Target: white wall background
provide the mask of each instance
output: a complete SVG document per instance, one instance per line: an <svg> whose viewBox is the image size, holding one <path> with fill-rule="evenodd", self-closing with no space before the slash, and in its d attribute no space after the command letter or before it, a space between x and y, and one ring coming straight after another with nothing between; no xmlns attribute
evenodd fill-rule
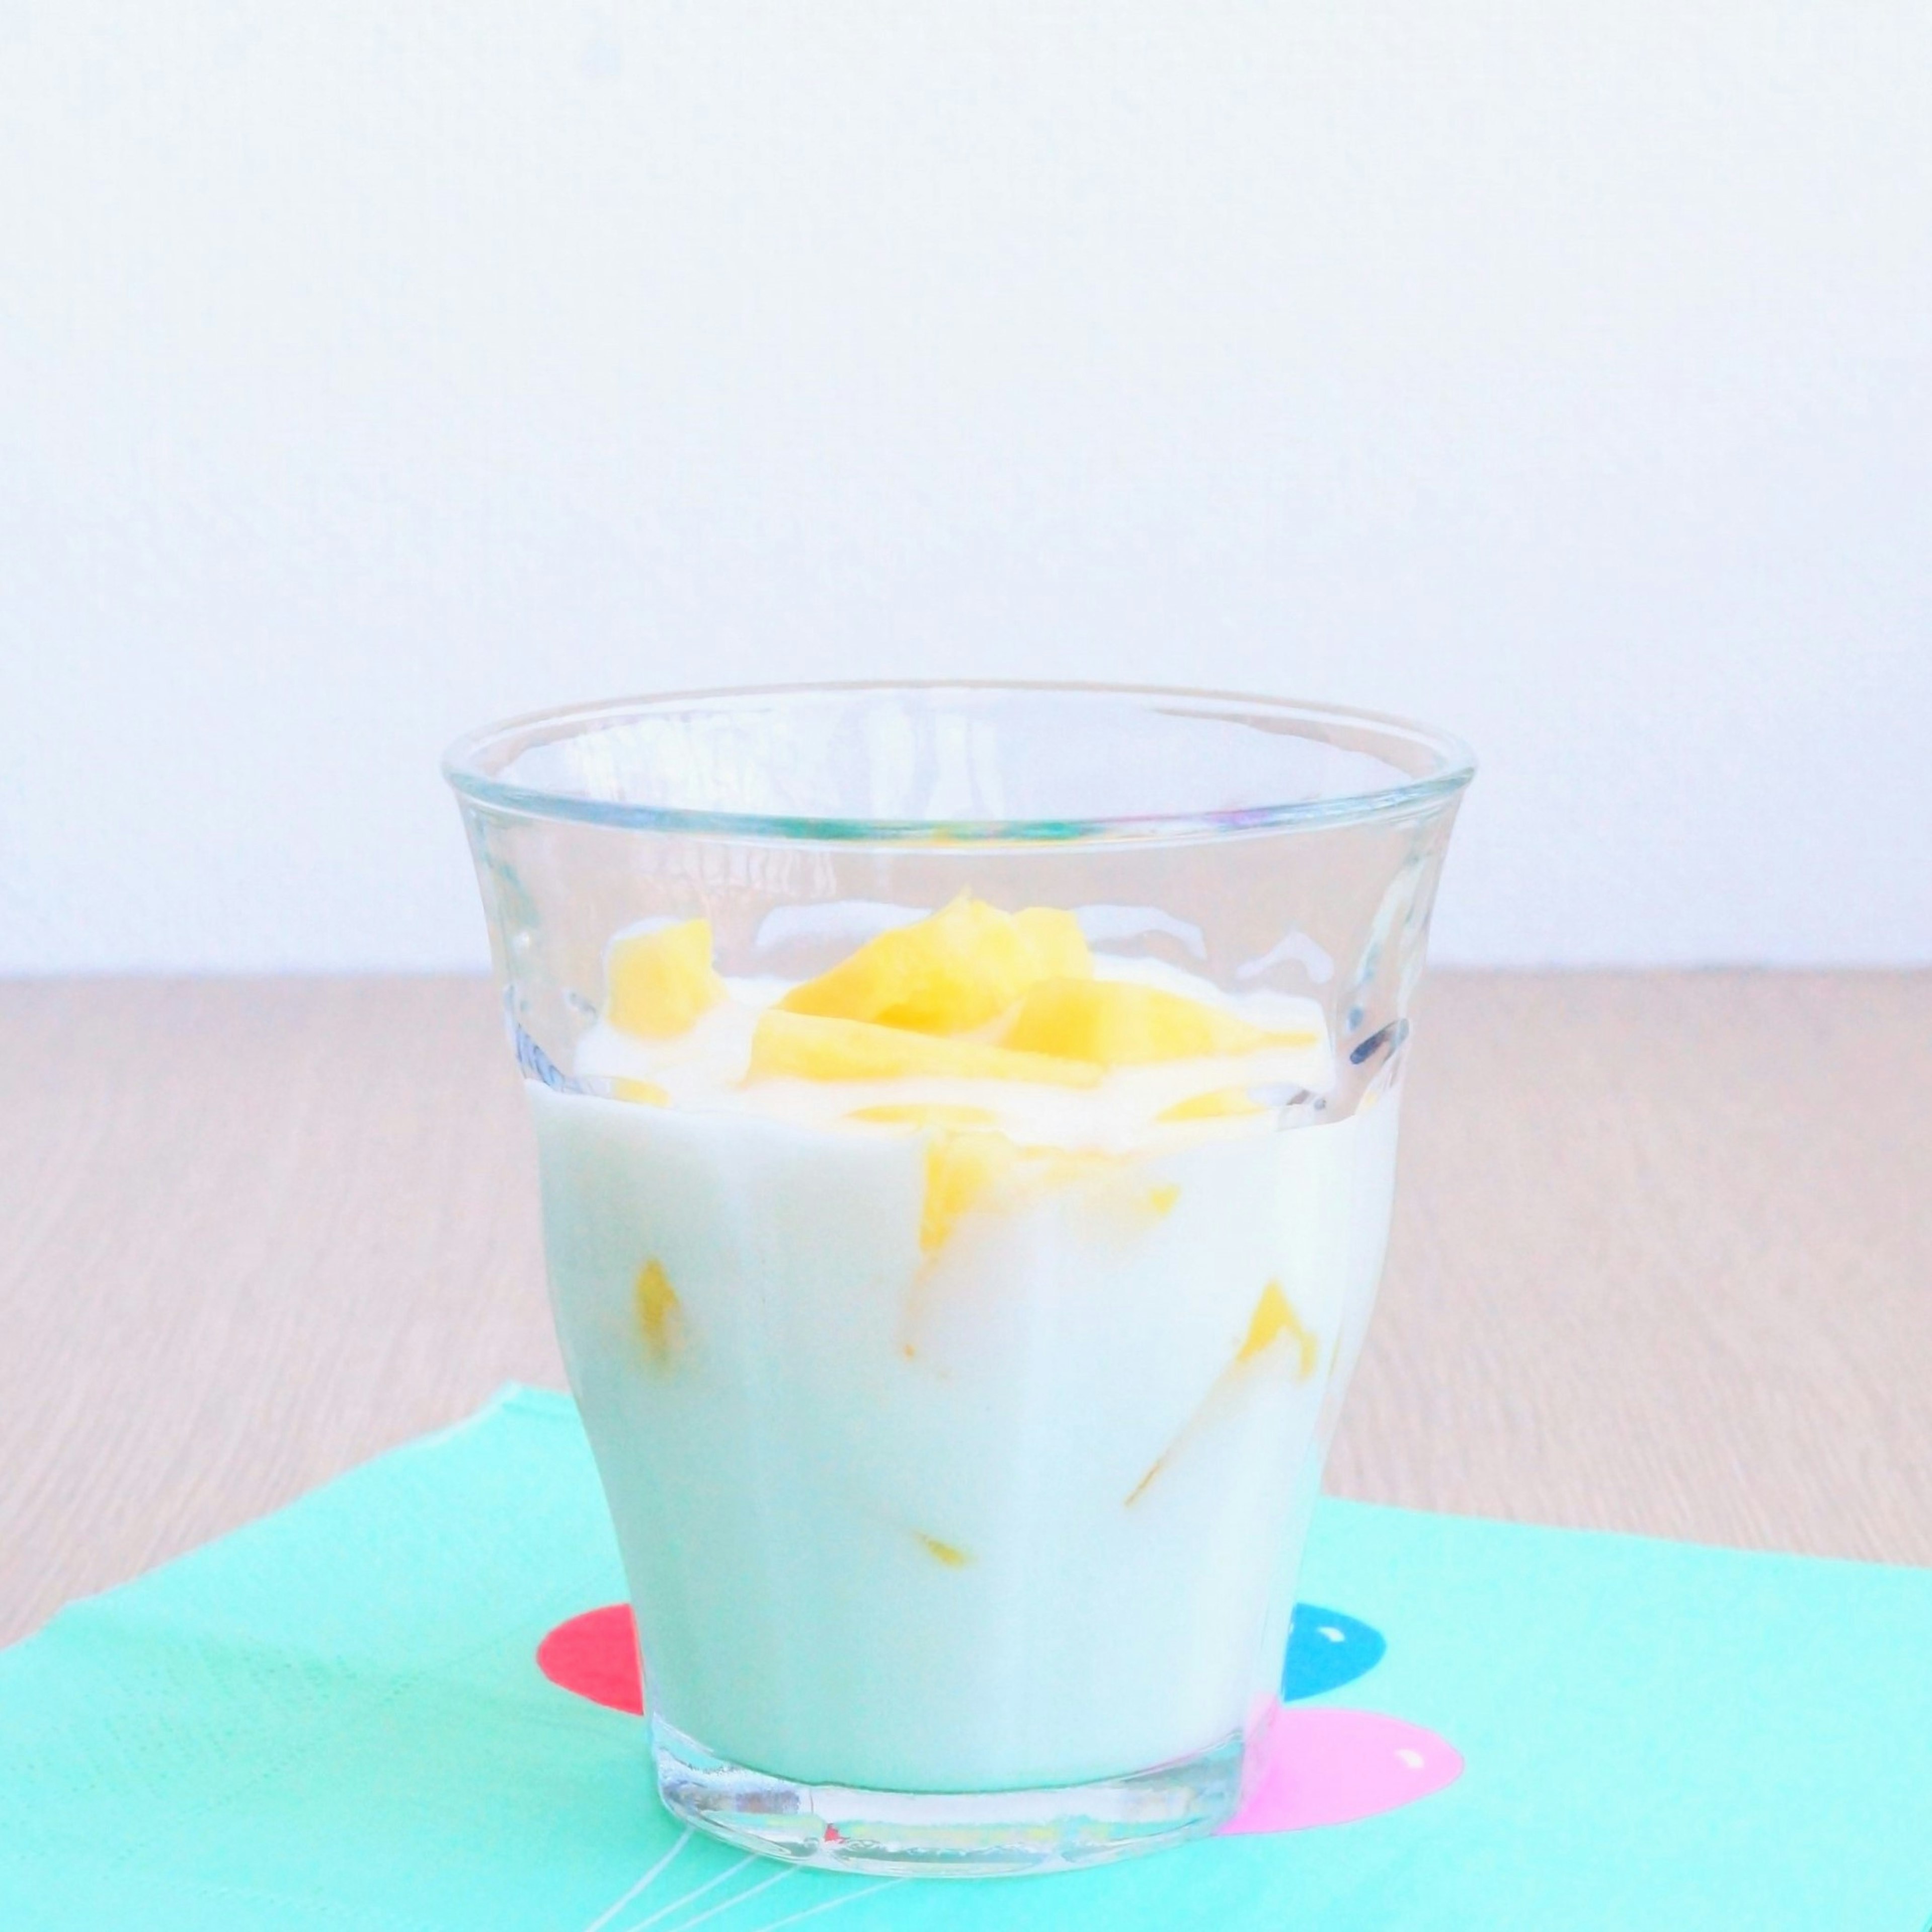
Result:
<svg viewBox="0 0 1932 1932"><path fill-rule="evenodd" d="M654 1L0 0L0 970L431 968L482 962L481 922L436 754L457 729L514 709L626 689L871 673L1100 676L1276 691L1398 709L1462 730L1485 758L1444 895L1439 954L1511 963L1932 960L1932 14L1918 0L1569 0L1566 5L1202 0Z"/></svg>

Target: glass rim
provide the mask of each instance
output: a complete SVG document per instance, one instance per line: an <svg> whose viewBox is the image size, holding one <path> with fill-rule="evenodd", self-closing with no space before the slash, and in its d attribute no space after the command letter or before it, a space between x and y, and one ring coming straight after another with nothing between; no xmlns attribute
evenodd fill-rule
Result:
<svg viewBox="0 0 1932 1932"><path fill-rule="evenodd" d="M442 776L461 799L508 814L618 830L788 842L944 846L1196 840L1295 829L1332 828L1418 815L1452 798L1468 784L1478 769L1473 751L1454 735L1390 713L1242 692L1108 682L956 680L832 681L711 688L593 700L518 715L466 732L448 745L441 760ZM1426 750L1435 768L1397 783L1326 797L1223 809L1078 818L922 818L896 819L718 812L596 798L583 793L506 781L485 766L490 754L514 743L519 752L664 710L710 704L721 710L755 702L948 693L1138 701L1151 710L1180 704L1220 706L1293 723L1351 729Z"/></svg>

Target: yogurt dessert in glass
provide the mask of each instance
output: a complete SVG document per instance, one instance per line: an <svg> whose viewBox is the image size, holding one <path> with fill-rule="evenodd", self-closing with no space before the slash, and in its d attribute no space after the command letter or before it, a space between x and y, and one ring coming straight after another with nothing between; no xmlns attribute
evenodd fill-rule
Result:
<svg viewBox="0 0 1932 1932"><path fill-rule="evenodd" d="M538 1146L547 1256L560 1341L610 1509L637 1617L660 1792L673 1811L750 1848L845 1868L970 1874L1050 1869L1149 1849L1213 1829L1239 1802L1244 1743L1274 1703L1304 1531L1376 1293L1388 1229L1409 1018L1445 843L1472 761L1454 740L1387 718L1262 699L1114 689L953 686L801 688L620 701L513 722L466 738L450 752Z"/></svg>

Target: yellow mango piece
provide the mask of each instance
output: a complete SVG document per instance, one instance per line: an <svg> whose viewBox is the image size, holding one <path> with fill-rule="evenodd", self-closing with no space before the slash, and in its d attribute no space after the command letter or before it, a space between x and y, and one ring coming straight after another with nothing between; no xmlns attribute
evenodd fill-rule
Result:
<svg viewBox="0 0 1932 1932"><path fill-rule="evenodd" d="M668 1106L670 1096L665 1089L655 1082L620 1076L614 1077L610 1082L612 1097L628 1102L659 1106Z"/></svg>
<svg viewBox="0 0 1932 1932"><path fill-rule="evenodd" d="M814 1016L774 1007L760 1015L754 1031L747 1078L786 1076L821 1081L868 1081L918 1076L1000 1079L1078 1087L1096 1084L1100 1070L1090 1065L968 1040L946 1039L850 1019Z"/></svg>
<svg viewBox="0 0 1932 1932"><path fill-rule="evenodd" d="M1052 1190L1115 1179L1122 1166L1122 1156L1096 1150L1016 1146L999 1133L969 1130L937 1133L927 1149L927 1181L921 1226L921 1246L929 1255L944 1245L964 1216L998 1188L1009 1205L1040 1200ZM1166 1217L1180 1197L1178 1184L1142 1188L1108 1186L1096 1196L1103 1207L1137 1229Z"/></svg>
<svg viewBox="0 0 1932 1932"><path fill-rule="evenodd" d="M640 934L621 937L613 941L606 955L606 1019L623 1032L647 1038L665 1038L683 1033L724 996L725 988L713 968L712 934L709 921L699 919Z"/></svg>
<svg viewBox="0 0 1932 1932"><path fill-rule="evenodd" d="M1088 1189L1088 1204L1101 1225L1118 1234L1138 1238L1168 1217L1178 1204L1183 1190L1178 1183L1168 1182L1149 1185L1127 1169L1121 1156L1085 1155L1067 1157L1082 1164L1077 1167L1058 1162L1048 1168L1045 1179L1064 1186L1087 1180L1100 1184Z"/></svg>
<svg viewBox="0 0 1932 1932"><path fill-rule="evenodd" d="M872 1124L925 1128L958 1129L992 1125L997 1117L989 1110L974 1106L935 1103L896 1103L872 1106L854 1110L845 1117L850 1120Z"/></svg>
<svg viewBox="0 0 1932 1932"><path fill-rule="evenodd" d="M1252 1315L1248 1331L1235 1358L1239 1364L1252 1360L1283 1336L1294 1346L1298 1356L1296 1380L1305 1382L1314 1372L1318 1357L1318 1339L1304 1327L1276 1282L1270 1282L1263 1291Z"/></svg>
<svg viewBox="0 0 1932 1932"><path fill-rule="evenodd" d="M1036 1145L1022 1149L1022 1157L1027 1163L1032 1178L1047 1184L1064 1185L1110 1174L1121 1165L1122 1156L1094 1149L1070 1149L1048 1145Z"/></svg>
<svg viewBox="0 0 1932 1932"><path fill-rule="evenodd" d="M1162 1180L1150 1188L1122 1174L1111 1186L1095 1189L1090 1199L1094 1210L1117 1234L1136 1239L1162 1222L1180 1204L1180 1184L1177 1180Z"/></svg>
<svg viewBox="0 0 1932 1932"><path fill-rule="evenodd" d="M921 1532L915 1532L920 1543L938 1562L949 1568L958 1568L966 1567L972 1560L969 1553L957 1546Z"/></svg>
<svg viewBox="0 0 1932 1932"><path fill-rule="evenodd" d="M1264 1288L1253 1311L1246 1335L1232 1363L1182 1428L1124 1498L1124 1506L1131 1508L1144 1495L1201 1424L1234 1370L1260 1357L1278 1342L1290 1343L1295 1348L1295 1380L1304 1382L1315 1372L1320 1348L1316 1337L1306 1328L1276 1282L1270 1281Z"/></svg>
<svg viewBox="0 0 1932 1932"><path fill-rule="evenodd" d="M1182 1123L1255 1115L1267 1111L1243 1089L1230 1088L1210 1091L1190 1097L1163 1110L1156 1118L1160 1123Z"/></svg>
<svg viewBox="0 0 1932 1932"><path fill-rule="evenodd" d="M920 1248L928 1255L937 1252L951 1237L960 1221L1011 1171L1019 1158L1018 1150L1001 1134L983 1132L935 1134L926 1148L925 1188L920 1232Z"/></svg>
<svg viewBox="0 0 1932 1932"><path fill-rule="evenodd" d="M1124 1507L1131 1508L1148 1490L1166 1466L1170 1452L1163 1452L1147 1470L1124 1500Z"/></svg>
<svg viewBox="0 0 1932 1932"><path fill-rule="evenodd" d="M1090 952L1075 916L1069 911L1052 908L1026 908L1012 916L1013 923L1031 949L1038 978L1092 976L1093 964Z"/></svg>
<svg viewBox="0 0 1932 1932"><path fill-rule="evenodd" d="M681 1304L661 1262L652 1258L640 1270L634 1286L633 1303L637 1322L650 1360L658 1367L667 1366L682 1346L684 1337L684 1322Z"/></svg>
<svg viewBox="0 0 1932 1932"><path fill-rule="evenodd" d="M1075 976L1090 970L1090 958L1071 915L1043 908L1010 916L964 893L926 920L879 934L826 973L790 990L778 1004L788 1012L864 1022L933 1035L952 1035L971 1031L1007 1010L1029 986L1051 973Z"/></svg>
<svg viewBox="0 0 1932 1932"><path fill-rule="evenodd" d="M1271 1046L1312 1042L1312 1035L1270 1034L1222 1011L1160 988L1137 982L1060 977L1042 981L1028 990L1001 1042L1012 1049L1051 1054L1108 1066L1253 1052Z"/></svg>

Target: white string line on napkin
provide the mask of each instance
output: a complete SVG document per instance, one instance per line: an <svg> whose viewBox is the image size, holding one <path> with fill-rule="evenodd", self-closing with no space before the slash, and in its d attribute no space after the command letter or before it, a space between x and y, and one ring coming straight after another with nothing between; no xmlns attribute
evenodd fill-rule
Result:
<svg viewBox="0 0 1932 1932"><path fill-rule="evenodd" d="M631 1887L584 1929L584 1932L602 1932L620 1912L640 1898L670 1868L692 1840L693 1831L688 1826ZM800 1910L765 1922L747 1932L775 1932L843 1906L870 1894L907 1881L902 1879L886 1879L835 1894ZM688 1932L700 1923L734 1910L756 1896L799 1874L808 1868L790 1864L751 1886L683 1921L667 1932ZM623 1929L623 1932L644 1932L680 1908L690 1904L754 1862L756 1855L748 1853L710 1878Z"/></svg>
<svg viewBox="0 0 1932 1932"><path fill-rule="evenodd" d="M778 1932L779 1928L794 1925L804 1920L844 1906L872 1893L908 1882L904 1878L884 1879L853 1891L844 1892L802 1910L778 1918L766 1921L753 1932Z"/></svg>
<svg viewBox="0 0 1932 1932"><path fill-rule="evenodd" d="M793 1866L784 1868L727 1899L679 1923L670 1932L686 1932L707 1920L734 1910L749 1899L796 1876L804 1868Z"/></svg>
<svg viewBox="0 0 1932 1932"><path fill-rule="evenodd" d="M666 1850L624 1894L584 1928L584 1932L601 1932L610 1921L643 1893L686 1848L693 1836L692 1828L687 1826L673 1844Z"/></svg>
<svg viewBox="0 0 1932 1932"><path fill-rule="evenodd" d="M628 1925L624 1932L642 1932L721 1885L754 1861L758 1854L748 1852L708 1880Z"/></svg>
<svg viewBox="0 0 1932 1932"><path fill-rule="evenodd" d="M809 1868L796 1864L786 1866L742 1890L665 1929L665 1932L688 1932L705 1922L733 1912L756 1896L801 1874ZM905 1882L903 1879L889 1879L839 1892L810 1906L764 1922L746 1932L771 1932L832 1910L887 1886ZM693 1900L752 1862L754 1854L748 1856L654 1915L656 1918ZM647 1919L626 1932L640 1932Z"/></svg>

